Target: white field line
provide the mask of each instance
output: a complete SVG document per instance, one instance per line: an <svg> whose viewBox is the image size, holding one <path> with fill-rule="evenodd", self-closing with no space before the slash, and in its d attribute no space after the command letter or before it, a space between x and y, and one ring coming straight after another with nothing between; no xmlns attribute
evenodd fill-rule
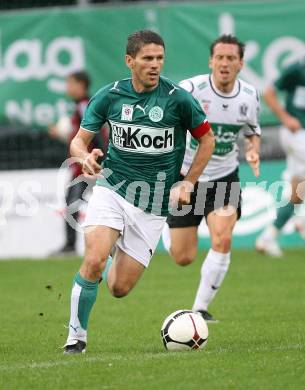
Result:
<svg viewBox="0 0 305 390"><path fill-rule="evenodd" d="M173 357L178 357L180 353L178 352L161 352L159 353L148 353L133 355L132 354L124 356L120 355L114 356L104 356L87 357L83 355L79 355L76 359L70 360L72 356L66 356L67 360L39 362L31 362L23 364L8 364L0 365L0 372L9 371L35 369L47 369L60 366L71 366L86 363L92 363L103 362L112 367L112 362L121 361L140 360L148 360ZM291 344L291 345L271 347L264 347L250 348L239 351L242 352L247 352L251 353L260 352L286 351L297 350L301 350L305 349L305 345L299 344ZM238 352L237 350L226 348L220 348L212 351L205 351L204 354L213 355ZM185 352L180 356L185 358L188 352ZM200 351L192 351L191 355L198 353Z"/></svg>
<svg viewBox="0 0 305 390"><path fill-rule="evenodd" d="M132 360L132 355L124 357L120 355L116 356L104 356L87 357L83 355L79 355L77 356L66 356L66 360L53 361L39 362L31 362L23 364L12 364L0 365L0 371L10 371L26 369L46 369L55 367L60 366L70 366L77 365L85 363L90 363L103 362L108 364L110 367L114 361L128 361ZM145 354L141 356L141 360L145 360L162 357L171 355L166 352L161 353L151 354ZM139 356L135 356L135 359L139 360ZM69 360L72 358L74 360Z"/></svg>
<svg viewBox="0 0 305 390"><path fill-rule="evenodd" d="M35 362L23 364L19 364L3 365L0 366L0 371L20 370L25 369L46 369L55 367L60 366L70 366L77 365L81 363L85 363L106 362L112 360L121 360L120 356L111 358L111 359L103 357L87 357L80 355L79 356L80 359L70 360L71 356L67 356L67 360L52 361L40 362Z"/></svg>

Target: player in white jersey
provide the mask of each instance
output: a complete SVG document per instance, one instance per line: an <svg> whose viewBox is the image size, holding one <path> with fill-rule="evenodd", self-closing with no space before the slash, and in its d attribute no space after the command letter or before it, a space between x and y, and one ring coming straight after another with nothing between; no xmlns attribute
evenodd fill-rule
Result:
<svg viewBox="0 0 305 390"><path fill-rule="evenodd" d="M200 222L205 216L211 239L211 247L201 268L201 279L193 307L194 311L200 312L207 321L216 321L207 309L224 279L229 267L232 234L234 226L241 214L241 204L240 184L238 174L238 151L237 142L238 134L242 130L246 138L246 158L253 170L255 176L259 176L259 151L261 130L258 121L259 101L257 93L253 86L237 78L237 76L243 65L244 45L237 38L230 35L223 35L213 42L210 49L210 58L209 65L212 70L211 74L199 75L183 81L179 84L194 95L198 100L204 109L215 134L216 146L212 157L200 177L191 196L191 204L170 215L167 220L169 228L163 230L163 242L178 265L184 266L190 264L195 258L197 251L197 233ZM188 136L187 147L181 172L182 177L186 174L193 160L197 146L196 140Z"/></svg>

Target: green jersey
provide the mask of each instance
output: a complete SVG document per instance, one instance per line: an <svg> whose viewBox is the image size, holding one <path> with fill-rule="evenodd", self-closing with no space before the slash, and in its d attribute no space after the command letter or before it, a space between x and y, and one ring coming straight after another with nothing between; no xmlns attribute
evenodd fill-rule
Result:
<svg viewBox="0 0 305 390"><path fill-rule="evenodd" d="M305 60L299 62L292 65L286 69L284 71L280 77L275 83L275 87L286 92L286 109L288 113L297 118L298 118L301 123L303 128L305 129Z"/></svg>
<svg viewBox="0 0 305 390"><path fill-rule="evenodd" d="M158 86L152 92L138 93L134 90L131 79L125 79L111 84L99 90L89 103L80 127L88 131L98 132L104 123L108 122L110 129L109 148L103 164L103 177L97 180L97 184L111 188L131 203L147 212L163 216L168 214L169 192L174 183L178 181L185 150L185 142L187 129L196 129L192 132L199 137L204 134L203 128L208 127L205 115L198 102L187 91L165 78L161 77Z"/></svg>

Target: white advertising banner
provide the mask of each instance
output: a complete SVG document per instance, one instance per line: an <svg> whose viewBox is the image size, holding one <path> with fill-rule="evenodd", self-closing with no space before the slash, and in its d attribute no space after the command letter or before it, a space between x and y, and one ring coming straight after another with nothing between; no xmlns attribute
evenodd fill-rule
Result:
<svg viewBox="0 0 305 390"><path fill-rule="evenodd" d="M40 259L47 258L54 252L62 248L65 242L65 218L75 226L73 216L64 214L66 210L65 193L70 180L68 167L59 169L46 169L11 171L0 171L0 259L19 258L35 258ZM244 179L252 178L249 166L241 164L240 169L243 185L242 217L235 226L233 247L242 247L253 248L255 239L260 230L272 222L275 217L277 208L282 206L288 202L287 187L288 182L283 173L285 166L283 162L262 162L262 176L255 183ZM296 222L300 219L304 221L305 211L304 204L300 207L295 209L295 214L283 229L283 238L287 238L285 245L303 246L304 242L295 232ZM71 215L78 209L80 214L79 222L76 226L77 234L77 243L76 248L79 255L83 255L84 247L82 230L80 224L85 217L87 201L82 198L79 203L75 203L75 209L72 208ZM199 228L199 239L207 239L209 235L204 219ZM90 189L83 195L87 200L90 194ZM77 179L71 183L76 185ZM162 249L162 245L159 245L158 249Z"/></svg>
<svg viewBox="0 0 305 390"><path fill-rule="evenodd" d="M65 188L69 180L69 169L38 169L36 170L6 171L0 171L0 259L17 258L44 258L49 256L53 252L59 249L64 245L65 239L65 226L63 214L65 210ZM82 233L78 232L77 248L80 255L83 251Z"/></svg>

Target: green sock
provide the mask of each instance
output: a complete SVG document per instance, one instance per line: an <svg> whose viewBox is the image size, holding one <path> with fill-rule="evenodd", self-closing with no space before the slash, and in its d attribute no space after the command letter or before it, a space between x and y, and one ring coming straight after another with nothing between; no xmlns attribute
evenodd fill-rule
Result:
<svg viewBox="0 0 305 390"><path fill-rule="evenodd" d="M102 278L106 283L108 278L108 273L111 265L112 263L112 258L113 257L109 256L106 262L105 268L104 269L102 273Z"/></svg>
<svg viewBox="0 0 305 390"><path fill-rule="evenodd" d="M294 204L290 202L285 206L280 208L279 208L276 219L273 224L279 231L282 227L283 227L293 214L294 212Z"/></svg>
<svg viewBox="0 0 305 390"><path fill-rule="evenodd" d="M78 306L75 310L71 310L71 314L74 311L78 318L80 324L83 329L87 331L88 322L90 313L94 304L96 300L98 289L98 281L94 282L89 281L85 279L78 273L77 273L74 280L74 285L72 291L72 297L73 295L73 290L77 290L76 295L74 300L74 304Z"/></svg>

